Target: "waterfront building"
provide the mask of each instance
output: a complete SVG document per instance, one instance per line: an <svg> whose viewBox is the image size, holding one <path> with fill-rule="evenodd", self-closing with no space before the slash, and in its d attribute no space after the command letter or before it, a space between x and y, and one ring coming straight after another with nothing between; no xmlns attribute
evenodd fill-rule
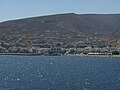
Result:
<svg viewBox="0 0 120 90"><path fill-rule="evenodd" d="M48 55L51 56L62 56L62 52L61 48L50 48L52 49L48 50Z"/></svg>

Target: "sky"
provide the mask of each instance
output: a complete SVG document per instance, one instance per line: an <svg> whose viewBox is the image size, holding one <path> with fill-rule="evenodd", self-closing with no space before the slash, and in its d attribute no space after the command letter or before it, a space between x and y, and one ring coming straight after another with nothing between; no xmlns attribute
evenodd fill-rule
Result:
<svg viewBox="0 0 120 90"><path fill-rule="evenodd" d="M0 0L0 22L2 22L4 21L18 19L31 17L40 16L49 15L65 13L69 13L84 14L120 14L120 0Z"/></svg>

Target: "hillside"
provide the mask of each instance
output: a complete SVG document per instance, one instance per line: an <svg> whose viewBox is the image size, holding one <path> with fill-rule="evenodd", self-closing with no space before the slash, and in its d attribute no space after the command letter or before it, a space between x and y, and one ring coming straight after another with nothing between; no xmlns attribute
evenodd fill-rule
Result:
<svg viewBox="0 0 120 90"><path fill-rule="evenodd" d="M112 43L107 41L109 41L109 39L115 40L111 42L117 43L116 42L120 39L118 39L120 36L120 14L80 14L69 13L65 14L61 14L46 16L34 17L16 20L13 20L0 23L0 41L4 41L10 43L25 43L29 41L36 42L42 42L40 41L49 42L64 42L75 42L84 41L82 42L88 41L92 42L96 41L97 43L97 40L100 41L108 43Z"/></svg>

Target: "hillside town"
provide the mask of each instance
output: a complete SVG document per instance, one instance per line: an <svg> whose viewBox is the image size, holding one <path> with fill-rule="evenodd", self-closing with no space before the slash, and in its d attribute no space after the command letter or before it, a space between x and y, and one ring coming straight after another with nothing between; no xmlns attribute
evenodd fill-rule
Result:
<svg viewBox="0 0 120 90"><path fill-rule="evenodd" d="M70 56L83 55L119 55L120 53L120 48L113 47L109 45L109 46L102 45L98 44L100 45L93 43L95 44L89 44L81 41L81 42L66 43L58 42L49 43L45 42L34 42L28 41L26 44L20 43L17 45L13 45L5 42L1 42L0 45L0 54L3 55L34 55L51 56L68 56L72 55Z"/></svg>
<svg viewBox="0 0 120 90"><path fill-rule="evenodd" d="M0 54L3 55L11 54L20 55L33 55L52 56L65 56L72 55L70 56L81 55L119 55L120 51L120 29L119 25L120 21L120 15L118 14L83 14L68 13L64 14L58 14L54 15L42 16L28 18L16 20L8 21L0 23Z"/></svg>

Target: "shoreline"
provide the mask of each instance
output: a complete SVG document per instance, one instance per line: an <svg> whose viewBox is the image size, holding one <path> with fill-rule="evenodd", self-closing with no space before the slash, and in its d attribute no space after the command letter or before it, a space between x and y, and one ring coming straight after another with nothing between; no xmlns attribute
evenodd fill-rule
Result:
<svg viewBox="0 0 120 90"><path fill-rule="evenodd" d="M120 55L93 55L79 54L69 54L67 55L61 55L61 57L64 56L74 56L87 57L107 57L116 58L116 57L120 58ZM49 55L44 55L32 53L0 53L0 57L2 55L11 55L24 56L51 56Z"/></svg>
<svg viewBox="0 0 120 90"><path fill-rule="evenodd" d="M83 55L77 54L79 55L65 55L68 56L76 56L89 57L105 57L116 58L116 57L120 58L120 55L89 55L81 54Z"/></svg>

